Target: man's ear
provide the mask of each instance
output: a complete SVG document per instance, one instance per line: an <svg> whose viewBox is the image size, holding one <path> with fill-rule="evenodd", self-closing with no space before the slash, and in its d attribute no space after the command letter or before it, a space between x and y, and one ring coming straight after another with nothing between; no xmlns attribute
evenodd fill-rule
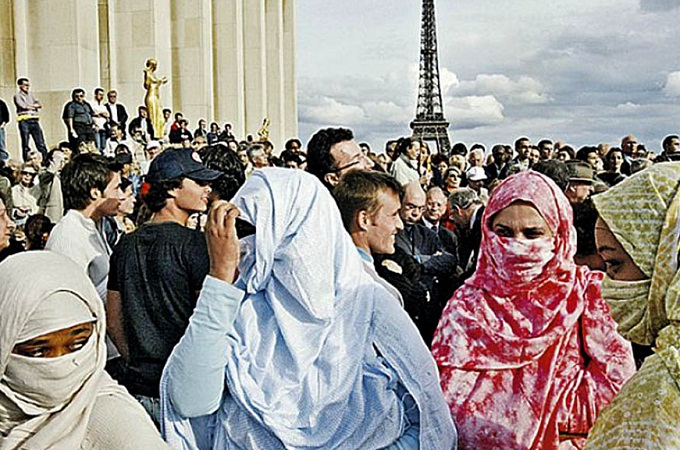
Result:
<svg viewBox="0 0 680 450"><path fill-rule="evenodd" d="M370 224L371 223L370 216L366 210L361 210L357 215L355 221L355 225L358 230L363 231L367 231Z"/></svg>
<svg viewBox="0 0 680 450"><path fill-rule="evenodd" d="M102 193L98 188L94 187L93 186L90 190L90 199L94 201L102 197Z"/></svg>
<svg viewBox="0 0 680 450"><path fill-rule="evenodd" d="M324 175L324 179L326 183L333 187L336 186L339 181L339 176L335 173L328 173Z"/></svg>
<svg viewBox="0 0 680 450"><path fill-rule="evenodd" d="M176 199L176 192L181 188L174 188L174 189L167 191L168 195L168 199Z"/></svg>

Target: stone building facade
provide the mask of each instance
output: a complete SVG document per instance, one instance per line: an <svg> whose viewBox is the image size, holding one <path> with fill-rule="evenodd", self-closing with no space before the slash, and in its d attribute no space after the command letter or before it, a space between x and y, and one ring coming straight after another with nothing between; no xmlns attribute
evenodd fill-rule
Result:
<svg viewBox="0 0 680 450"><path fill-rule="evenodd" d="M286 139L297 135L297 103L295 57L295 15L294 0L0 0L0 98L5 100L15 117L12 101L18 76L31 79L31 90L42 103L41 122L49 148L66 137L65 127L60 118L63 105L67 102L74 87L84 87L90 100L94 87L115 88L132 119L138 106L144 104L143 71L146 58L158 59L157 76L167 76L171 81L161 89L161 104L190 118L190 128L194 129L199 118L220 123L232 122L234 134L240 138L256 133L266 115L270 120L270 139L279 150ZM8 127L8 148L14 157L20 154L17 128L14 120Z"/></svg>

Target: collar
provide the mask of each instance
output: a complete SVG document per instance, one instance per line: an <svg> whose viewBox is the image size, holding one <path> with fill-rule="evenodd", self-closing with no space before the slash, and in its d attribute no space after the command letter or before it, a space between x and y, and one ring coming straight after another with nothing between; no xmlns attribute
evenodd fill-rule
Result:
<svg viewBox="0 0 680 450"><path fill-rule="evenodd" d="M73 209L69 209L66 214L70 216L75 220L79 222L85 227L89 229L96 229L96 225L94 220L90 218L85 216L81 211Z"/></svg>
<svg viewBox="0 0 680 450"><path fill-rule="evenodd" d="M432 229L432 227L436 227L438 230L439 226L439 223L430 222L429 220L428 220L423 216L421 219L424 225L427 226L428 229Z"/></svg>

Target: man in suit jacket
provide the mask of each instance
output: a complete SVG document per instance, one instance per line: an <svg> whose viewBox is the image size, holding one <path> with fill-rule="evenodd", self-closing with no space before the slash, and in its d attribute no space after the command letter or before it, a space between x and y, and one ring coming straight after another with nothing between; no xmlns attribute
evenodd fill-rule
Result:
<svg viewBox="0 0 680 450"><path fill-rule="evenodd" d="M456 223L459 245L459 253L460 263L463 270L463 279L469 277L475 270L481 241L482 217L484 211L484 207L476 192L469 188L459 188L450 193L448 201L449 201L450 218Z"/></svg>
<svg viewBox="0 0 680 450"><path fill-rule="evenodd" d="M439 223L445 216L447 208L447 197L440 187L431 187L426 194L426 208L422 216L422 223L428 228L436 233L445 251L454 255L458 256L458 239L456 234Z"/></svg>
<svg viewBox="0 0 680 450"><path fill-rule="evenodd" d="M430 293L431 300L427 306L429 321L421 331L424 336L435 329L442 311L457 284L459 272L457 252L451 253L447 251L439 238L438 233L428 228L422 221L422 216L426 209L426 196L417 180L405 186L403 200L400 212L401 219L404 223L404 229L398 232L395 239L395 246L401 249L417 261L421 269L421 280Z"/></svg>
<svg viewBox="0 0 680 450"><path fill-rule="evenodd" d="M505 146L501 144L497 144L492 147L493 162L484 167L489 183L490 182L496 179L504 179L507 175L507 170L510 164L508 163L512 156L511 152L507 152Z"/></svg>
<svg viewBox="0 0 680 450"><path fill-rule="evenodd" d="M117 91L111 90L107 93L108 101L105 106L109 114L109 118L108 119L109 123L109 127L114 123L120 124L120 129L125 133L127 121L128 121L128 114L124 105L117 103Z"/></svg>

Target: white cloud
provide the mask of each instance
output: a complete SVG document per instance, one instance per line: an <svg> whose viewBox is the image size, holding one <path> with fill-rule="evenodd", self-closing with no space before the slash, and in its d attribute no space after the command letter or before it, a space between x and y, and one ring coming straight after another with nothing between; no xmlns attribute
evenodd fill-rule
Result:
<svg viewBox="0 0 680 450"><path fill-rule="evenodd" d="M616 108L621 111L628 112L634 112L640 109L640 105L636 103L630 102L625 102L627 103L617 105Z"/></svg>
<svg viewBox="0 0 680 450"><path fill-rule="evenodd" d="M299 115L301 120L320 124L337 125L351 125L361 123L365 118L364 110L359 106L342 103L332 98L326 97L318 97L306 100L311 100L311 102L300 103Z"/></svg>
<svg viewBox="0 0 680 450"><path fill-rule="evenodd" d="M508 9L506 0L462 0L458 2L437 2L440 77L446 118L451 122L450 132L464 142L510 142L523 133L534 139L545 137L561 139L578 146L600 142L618 142L620 137L633 132L644 143L658 143L677 128L677 118L680 114L680 68L673 58L680 36L678 0L574 0L570 2L518 0ZM302 138L325 123L311 113L351 120L355 134L380 149L385 139L408 134L417 96L420 2L392 0L390 7L401 14L385 15L384 0L366 0L360 9L348 9L341 0L311 0L299 3L297 20L300 128ZM337 104L320 101L325 97L336 100ZM323 106L335 112L320 111ZM336 21L341 12L344 20Z"/></svg>
<svg viewBox="0 0 680 450"><path fill-rule="evenodd" d="M459 86L460 82L456 74L445 67L441 67L440 70L440 84L441 92L444 93L448 92L450 88L454 88Z"/></svg>
<svg viewBox="0 0 680 450"><path fill-rule="evenodd" d="M380 124L380 123L395 124L402 124L410 119L413 114L412 108L401 106L393 102L379 101L370 101L364 103L361 105L365 113L367 119L369 123Z"/></svg>
<svg viewBox="0 0 680 450"><path fill-rule="evenodd" d="M461 82L447 91L448 95L471 95L482 96L491 95L499 99L508 104L541 104L549 102L550 98L544 91L542 84L533 78L528 76L521 76L514 80L503 74L478 74L474 80L465 80Z"/></svg>
<svg viewBox="0 0 680 450"><path fill-rule="evenodd" d="M664 85L663 91L666 97L676 97L680 96L680 71L675 71L668 74L665 86Z"/></svg>
<svg viewBox="0 0 680 450"><path fill-rule="evenodd" d="M481 96L449 97L445 100L445 115L454 128L458 129L465 128L473 128L481 126L497 124L503 121L504 118L503 113L504 105L491 95Z"/></svg>

